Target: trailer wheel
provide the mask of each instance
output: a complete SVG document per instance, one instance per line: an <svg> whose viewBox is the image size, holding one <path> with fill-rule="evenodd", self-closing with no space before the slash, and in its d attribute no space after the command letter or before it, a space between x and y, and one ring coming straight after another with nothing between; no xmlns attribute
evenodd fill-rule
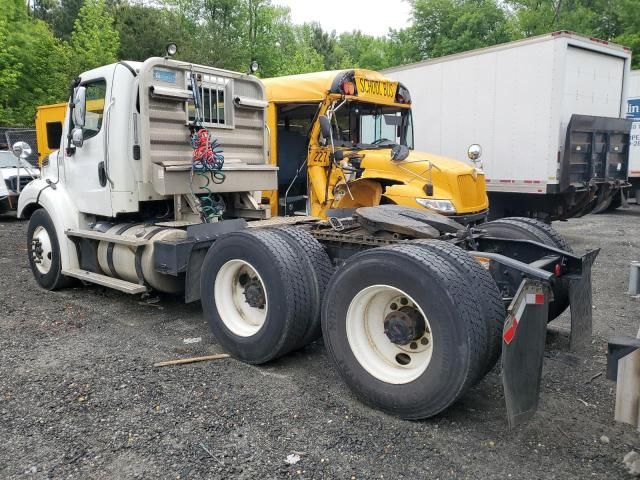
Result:
<svg viewBox="0 0 640 480"><path fill-rule="evenodd" d="M487 347L485 324L477 312L477 295L466 287L469 282L461 271L449 260L418 245L395 245L390 247L376 248L354 255L336 273L329 284L323 304L322 315L323 334L328 352L346 383L363 402L389 413L408 419L427 418L440 412L452 404L471 386L482 370L481 360Z"/></svg>
<svg viewBox="0 0 640 480"><path fill-rule="evenodd" d="M490 273L477 261L463 249L445 241L425 239L411 240L411 244L416 244L442 257L458 268L469 283L468 288L476 293L478 306L480 307L485 325L488 345L483 362L483 368L477 381L481 380L495 365L501 354L503 328L506 317L506 309L500 292Z"/></svg>
<svg viewBox="0 0 640 480"><path fill-rule="evenodd" d="M564 238L550 226L539 221L522 217L508 217L479 225L479 228L486 230L489 234L504 238L536 241L565 251L572 252L571 248ZM548 321L550 322L559 316L566 310L569 305L568 285L564 282L559 281L554 284L553 289L554 300L549 303L549 308Z"/></svg>
<svg viewBox="0 0 640 480"><path fill-rule="evenodd" d="M34 277L39 286L48 290L55 290L67 287L72 283L71 279L62 275L61 256L58 240L55 228L50 216L44 209L40 208L33 213L28 224L27 236L28 242L27 247L30 266Z"/></svg>
<svg viewBox="0 0 640 480"><path fill-rule="evenodd" d="M297 347L307 330L317 295L303 264L299 259L296 251L275 232L257 229L227 234L215 242L209 250L202 265L201 284L201 301L204 314L217 341L233 356L249 363L257 364L264 363L284 355Z"/></svg>
<svg viewBox="0 0 640 480"><path fill-rule="evenodd" d="M313 307L314 314L310 317L309 327L301 341L300 348L321 337L321 332L320 309L322 300L327 286L334 271L334 268L329 257L321 244L307 231L297 227L291 226L280 226L272 229L278 234L288 241L297 254L299 259L306 263L306 271L312 275L311 281L316 292L314 297L317 301Z"/></svg>

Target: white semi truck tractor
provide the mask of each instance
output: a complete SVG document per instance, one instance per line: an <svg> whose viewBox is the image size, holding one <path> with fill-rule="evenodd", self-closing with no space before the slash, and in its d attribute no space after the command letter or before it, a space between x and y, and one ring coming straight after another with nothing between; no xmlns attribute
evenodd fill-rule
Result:
<svg viewBox="0 0 640 480"><path fill-rule="evenodd" d="M591 265L598 251L577 255L551 227L531 219L515 218L468 228L438 214L392 205L351 209L327 220L304 216L273 218L261 192L276 189L278 170L268 159L269 130L265 127L266 99L262 83L256 77L165 58L151 58L142 63L120 62L83 73L73 82L59 150L48 157L42 176L23 189L18 208L19 217L28 218L28 254L33 276L42 289L56 290L74 283L97 284L133 295L153 291L182 296L186 302L200 301L217 343L239 360L259 365L291 352L322 336L338 371L357 396L370 405L407 419L431 417L447 408L490 371L502 353L505 396L510 423L519 423L534 414L537 403L547 323L571 306L572 346L588 341L591 324ZM328 122L320 122L310 134L329 137Z"/></svg>

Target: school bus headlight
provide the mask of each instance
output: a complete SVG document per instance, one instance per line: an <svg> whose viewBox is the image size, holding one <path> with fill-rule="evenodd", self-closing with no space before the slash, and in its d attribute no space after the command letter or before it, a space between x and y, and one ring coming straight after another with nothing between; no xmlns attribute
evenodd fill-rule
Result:
<svg viewBox="0 0 640 480"><path fill-rule="evenodd" d="M440 199L416 198L416 202L423 207L442 213L451 214L455 214L456 210L452 202L448 200Z"/></svg>

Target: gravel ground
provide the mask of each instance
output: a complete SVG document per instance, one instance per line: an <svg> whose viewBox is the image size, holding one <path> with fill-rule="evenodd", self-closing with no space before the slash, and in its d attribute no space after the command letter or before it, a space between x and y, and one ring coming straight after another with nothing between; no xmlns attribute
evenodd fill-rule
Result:
<svg viewBox="0 0 640 480"><path fill-rule="evenodd" d="M604 377L606 340L611 335L635 334L640 320L640 302L626 295L629 260L640 258L640 206L625 211L573 220L556 225L577 251L597 247L603 248L594 269L594 339L589 351L579 355L568 352L567 317L560 318L549 331L539 413L526 425L509 431L504 414L500 377L495 371L445 413L426 421L408 423L362 406L347 389L330 363L321 341L264 367L248 366L232 359L174 367L152 368L152 362L180 357L221 352L202 317L198 305L184 305L175 299L163 297L156 304L97 287L75 288L53 293L40 290L32 279L25 253L26 222L0 218L0 440L0 478L299 478L560 479L627 478L620 460L631 448L640 448L640 438L633 428L613 422L615 386ZM301 458L294 466L285 461L291 453ZM199 336L200 342L184 343Z"/></svg>

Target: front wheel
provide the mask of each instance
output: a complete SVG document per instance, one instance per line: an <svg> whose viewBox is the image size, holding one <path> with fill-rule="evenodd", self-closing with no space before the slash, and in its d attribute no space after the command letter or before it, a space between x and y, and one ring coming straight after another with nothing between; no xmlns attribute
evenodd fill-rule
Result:
<svg viewBox="0 0 640 480"><path fill-rule="evenodd" d="M54 290L66 287L70 285L71 279L62 275L61 254L55 227L48 213L43 209L39 209L34 212L30 219L27 232L28 242L27 248L28 252L30 266L34 277L39 286L48 290Z"/></svg>
<svg viewBox="0 0 640 480"><path fill-rule="evenodd" d="M336 273L329 284L323 304L322 323L325 346L344 380L360 399L371 406L406 419L420 419L436 415L457 400L481 376L488 345L483 317L477 314L477 300L473 292L463 286L469 283L461 270L442 257L416 245L397 245L392 247L376 248L354 255Z"/></svg>

